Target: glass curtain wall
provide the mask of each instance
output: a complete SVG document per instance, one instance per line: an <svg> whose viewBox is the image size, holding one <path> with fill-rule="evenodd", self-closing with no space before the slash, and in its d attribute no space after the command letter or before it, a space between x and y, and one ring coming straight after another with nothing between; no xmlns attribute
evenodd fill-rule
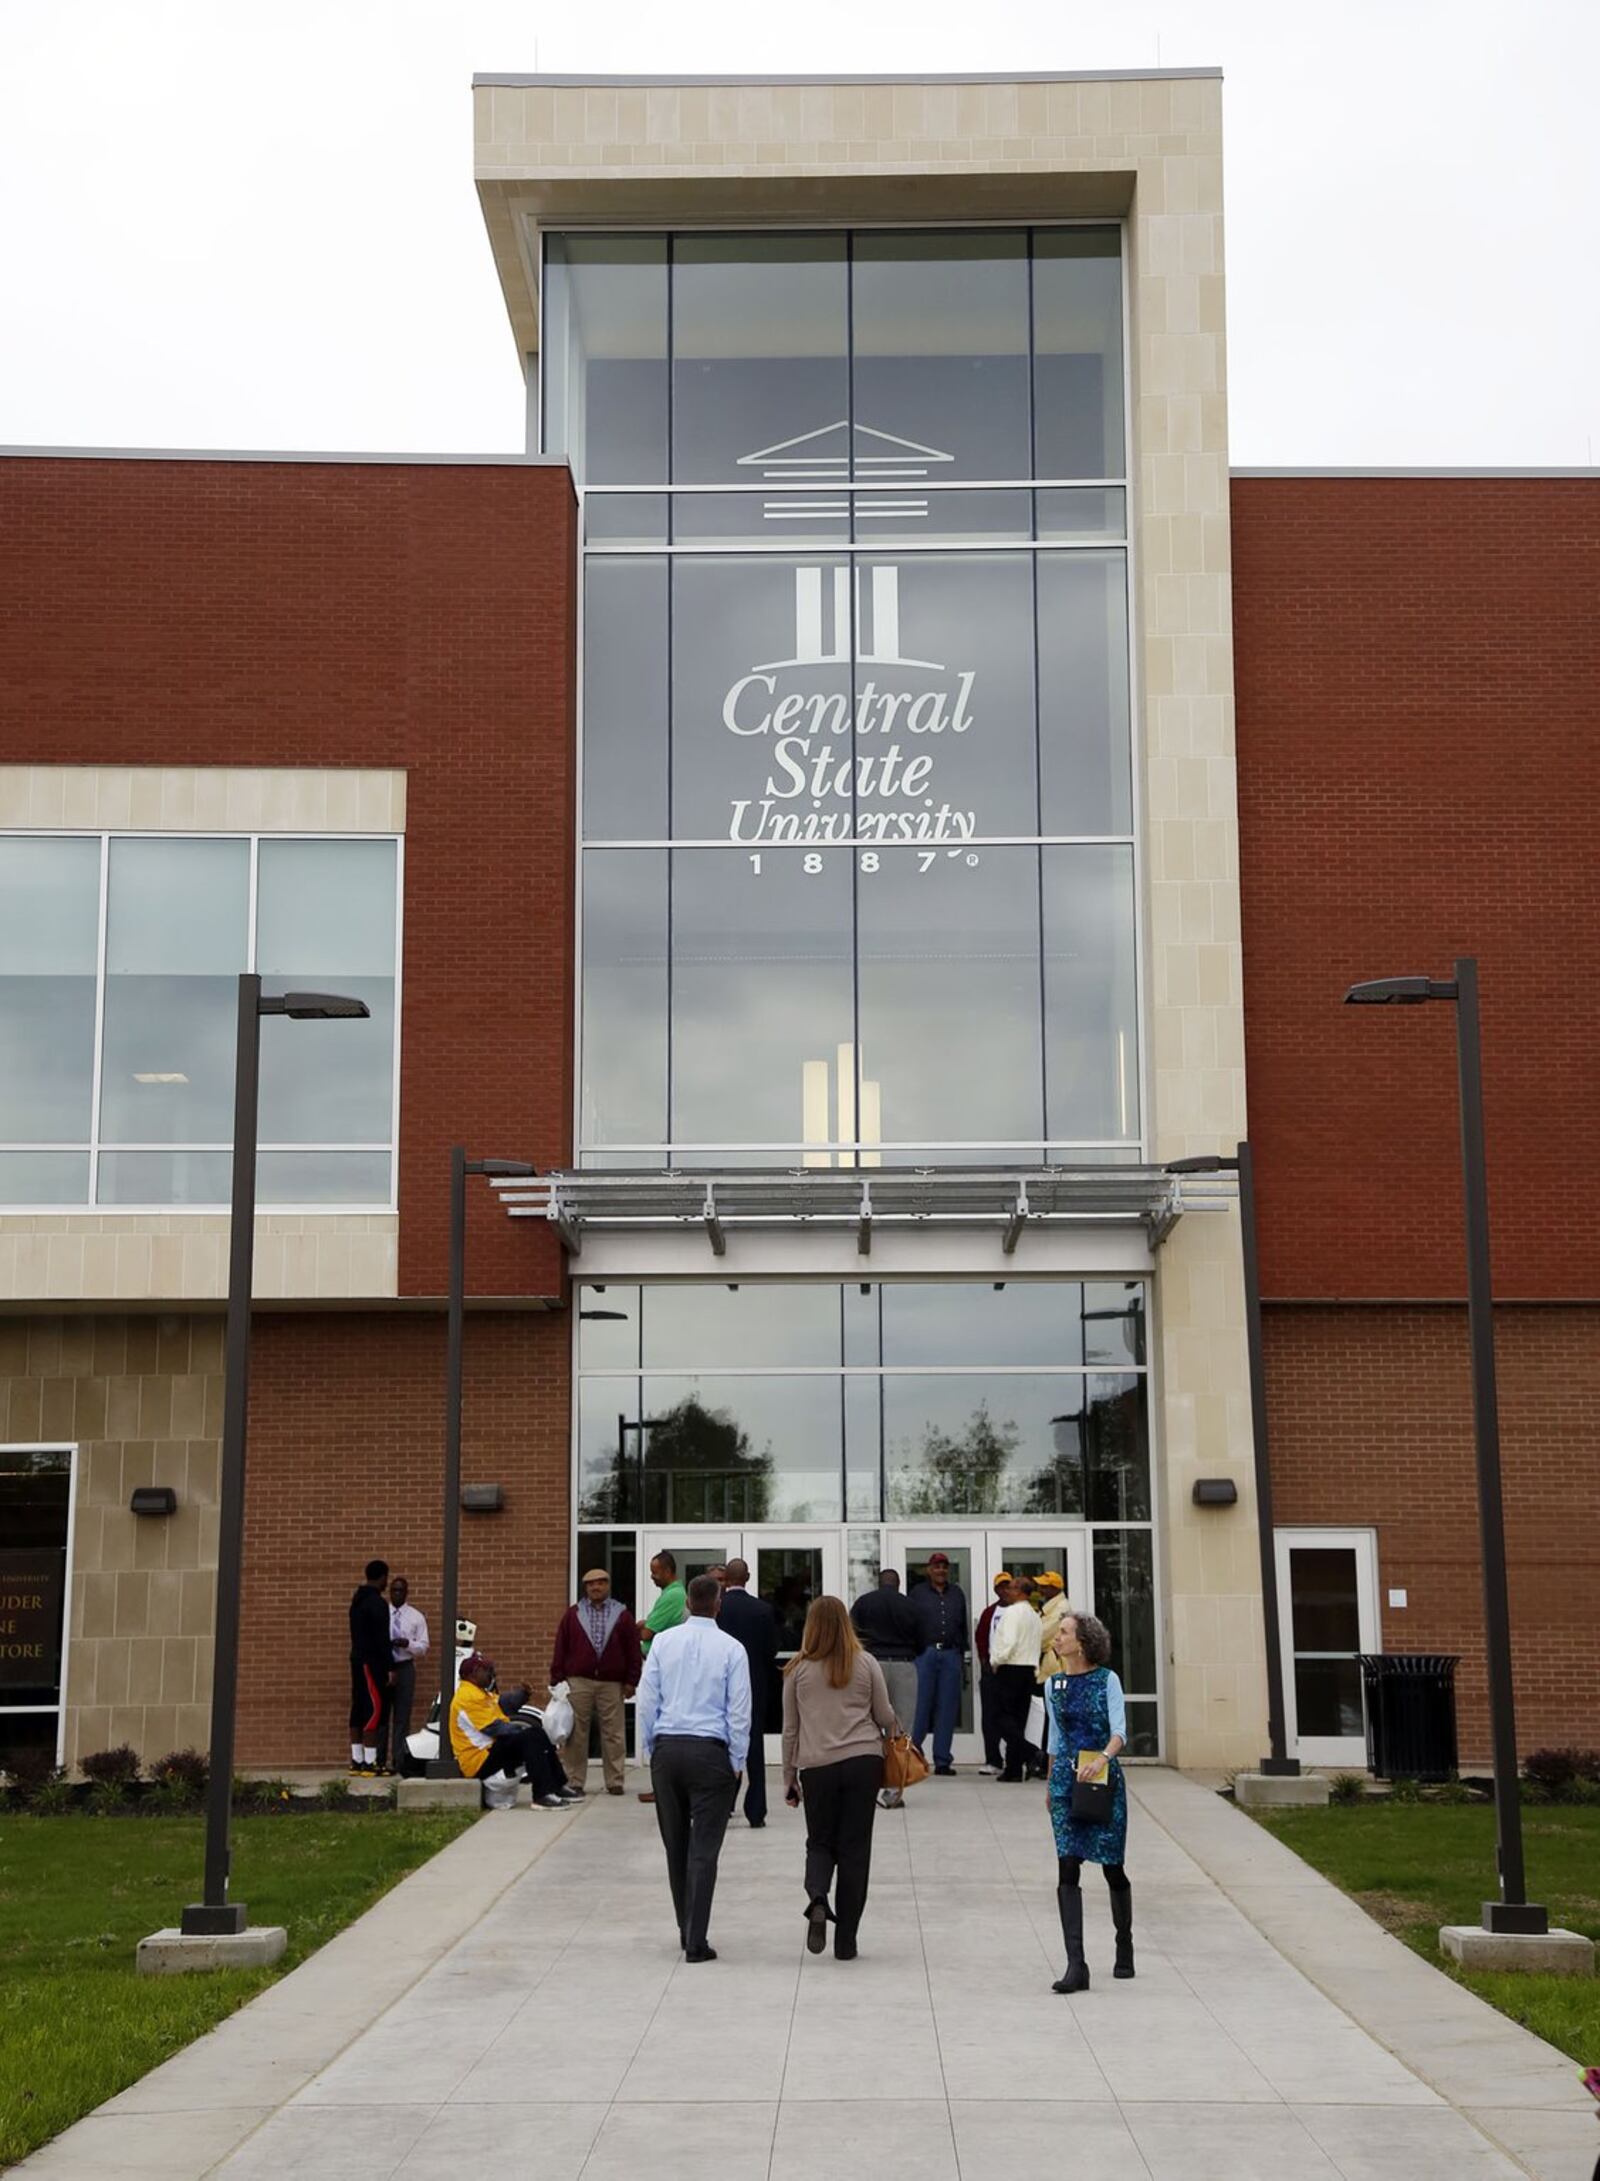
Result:
<svg viewBox="0 0 1600 2181"><path fill-rule="evenodd" d="M601 1166L1133 1160L1140 1149L1120 230L1085 228L737 235L551 235L545 246L544 438L573 462L584 515L581 1160Z"/></svg>
<svg viewBox="0 0 1600 2181"><path fill-rule="evenodd" d="M1088 1526L1095 1609L1112 1629L1119 1668L1153 1752L1157 1669L1145 1287L1134 1281L981 1283L596 1285L579 1287L576 1516L586 1564L629 1564L635 1528L848 1524L852 1564L866 1565L878 1548L878 1525L923 1522Z"/></svg>
<svg viewBox="0 0 1600 2181"><path fill-rule="evenodd" d="M398 915L398 843L392 839L33 834L0 835L0 1203L18 1205L225 1206L229 1199L238 974L254 968L270 989L333 989L366 999L371 1019L334 1025L269 1018L262 1023L258 1200L265 1205L388 1205L392 1204Z"/></svg>

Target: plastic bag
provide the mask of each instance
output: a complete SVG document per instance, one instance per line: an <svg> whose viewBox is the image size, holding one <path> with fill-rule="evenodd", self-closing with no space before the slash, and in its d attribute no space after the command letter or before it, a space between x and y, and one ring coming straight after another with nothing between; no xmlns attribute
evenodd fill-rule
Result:
<svg viewBox="0 0 1600 2181"><path fill-rule="evenodd" d="M1034 1696L1030 1701L1027 1724L1026 1737L1029 1743L1042 1752L1045 1748L1047 1731L1045 1709L1042 1697Z"/></svg>
<svg viewBox="0 0 1600 2181"><path fill-rule="evenodd" d="M558 1746L567 1741L574 1731L575 1717L568 1690L568 1684L564 1681L551 1688L542 1716L544 1731L551 1742Z"/></svg>

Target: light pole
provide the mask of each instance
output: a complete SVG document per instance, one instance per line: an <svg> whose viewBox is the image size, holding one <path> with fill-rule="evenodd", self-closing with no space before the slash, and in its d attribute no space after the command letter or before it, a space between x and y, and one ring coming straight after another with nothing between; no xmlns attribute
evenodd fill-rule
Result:
<svg viewBox="0 0 1600 2181"><path fill-rule="evenodd" d="M245 1480L259 1091L260 1019L269 1014L300 1020L361 1019L371 1014L366 1003L356 998L308 991L263 998L259 974L239 976L231 1192L230 1249L211 1726L203 1900L183 1908L180 1927L184 1934L211 1936L243 1933L247 1924L245 1904L228 1900L231 1806L236 1716L236 1688L244 1530Z"/></svg>
<svg viewBox="0 0 1600 2181"><path fill-rule="evenodd" d="M1527 1901L1521 1814L1498 1419L1482 1089L1478 969L1476 957L1457 958L1452 979L1406 976L1357 983L1345 993L1345 1004L1420 1004L1437 1000L1455 1002L1468 1284L1468 1308L1486 1648L1492 1743L1500 1900L1482 1904L1482 1926L1489 1932L1542 1935L1550 1930L1546 1908Z"/></svg>
<svg viewBox="0 0 1600 2181"><path fill-rule="evenodd" d="M527 1162L501 1159L468 1160L464 1147L457 1143L450 1152L450 1226L445 1413L443 1526L440 1616L440 1695L438 1755L427 1767L430 1777L455 1777L458 1770L449 1731L449 1708L455 1685L458 1585L466 1214L466 1181L468 1174L498 1178L532 1178L537 1169Z"/></svg>
<svg viewBox="0 0 1600 2181"><path fill-rule="evenodd" d="M1238 1176L1248 1366L1251 1400L1255 1487L1268 1694L1269 1753L1257 1768L1263 1775L1293 1777L1300 1775L1300 1761L1288 1754L1268 1429L1252 1150L1248 1141L1240 1141L1235 1156L1202 1156L1167 1162L1166 1171L1173 1175L1233 1172Z"/></svg>

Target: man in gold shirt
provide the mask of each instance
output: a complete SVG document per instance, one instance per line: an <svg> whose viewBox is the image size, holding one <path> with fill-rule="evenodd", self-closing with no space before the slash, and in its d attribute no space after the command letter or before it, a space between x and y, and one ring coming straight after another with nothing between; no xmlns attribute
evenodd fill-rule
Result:
<svg viewBox="0 0 1600 2181"><path fill-rule="evenodd" d="M507 1717L491 1688L495 1675L494 1661L475 1650L460 1664L458 1685L451 1700L449 1725L452 1748L462 1776L484 1779L500 1773L515 1774L520 1767L526 1774L535 1807L558 1808L581 1797L582 1789L569 1789L558 1757L542 1726L535 1720L521 1725Z"/></svg>

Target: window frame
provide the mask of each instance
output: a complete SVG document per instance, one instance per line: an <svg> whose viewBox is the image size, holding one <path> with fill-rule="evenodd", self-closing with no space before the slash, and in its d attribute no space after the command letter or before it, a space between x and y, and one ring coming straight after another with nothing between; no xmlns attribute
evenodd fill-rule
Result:
<svg viewBox="0 0 1600 2181"><path fill-rule="evenodd" d="M77 1508L81 1469L80 1442L61 1440L27 1442L6 1440L0 1443L0 1454L65 1453L68 1458L68 1487L63 1585L60 1679L57 1704L13 1706L0 1702L0 1717L43 1717L54 1711L57 1717L55 1764L59 1768L65 1761L72 1645L75 1639L73 1589Z"/></svg>
<svg viewBox="0 0 1600 2181"><path fill-rule="evenodd" d="M259 863L262 842L390 843L394 850L394 1014L388 1141L326 1143L260 1140L257 1153L384 1153L390 1161L388 1199L258 1204L258 1214L309 1217L395 1214L398 1210L399 1117L402 1057L405 835L400 832L302 829L252 830L225 827L175 831L145 827L0 827L0 838L90 839L99 841L100 855L94 1049L88 1141L0 1142L0 1152L88 1155L88 1187L84 1202L0 1200L0 1215L129 1218L184 1216L213 1217L230 1209L228 1199L203 1203L148 1202L103 1204L98 1197L101 1152L231 1153L232 1141L171 1143L108 1141L102 1135L101 1114L107 968L107 933L111 843L118 840L193 841L244 841L249 848L246 974L257 968Z"/></svg>

